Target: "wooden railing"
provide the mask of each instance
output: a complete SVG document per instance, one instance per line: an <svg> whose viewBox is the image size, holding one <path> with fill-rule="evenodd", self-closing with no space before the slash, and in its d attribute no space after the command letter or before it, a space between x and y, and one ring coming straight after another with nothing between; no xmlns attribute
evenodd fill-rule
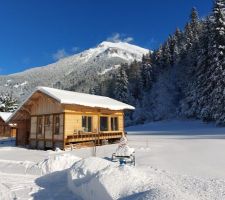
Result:
<svg viewBox="0 0 225 200"><path fill-rule="evenodd" d="M108 133L83 133L79 134L67 135L66 143L80 142L89 141L95 141L111 139L115 139L119 138L118 139L122 137L123 133L124 132L110 132Z"/></svg>

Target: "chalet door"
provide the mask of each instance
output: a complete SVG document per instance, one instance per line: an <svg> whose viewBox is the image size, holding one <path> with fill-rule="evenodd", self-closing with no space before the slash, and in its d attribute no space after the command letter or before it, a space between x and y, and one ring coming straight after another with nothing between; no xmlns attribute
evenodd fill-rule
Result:
<svg viewBox="0 0 225 200"><path fill-rule="evenodd" d="M17 128L13 128L15 127L11 128L10 132L11 130L11 137L16 137Z"/></svg>

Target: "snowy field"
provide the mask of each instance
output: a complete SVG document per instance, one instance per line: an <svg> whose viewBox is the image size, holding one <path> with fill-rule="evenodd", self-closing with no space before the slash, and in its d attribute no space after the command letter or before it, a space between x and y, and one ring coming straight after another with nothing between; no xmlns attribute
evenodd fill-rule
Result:
<svg viewBox="0 0 225 200"><path fill-rule="evenodd" d="M0 200L17 199L52 199L56 200L83 199L102 199L145 200L149 199L160 200L174 199L203 200L221 200L225 198L225 128L218 128L211 124L208 125L197 121L170 121L166 122L159 122L127 128L128 133L129 146L135 148L136 154L136 167L126 166L122 167L118 164L110 161L112 153L116 151L117 145L110 145L97 147L97 157L93 157L95 149L91 148L62 152L31 150L15 147L13 141L6 141L0 142Z"/></svg>

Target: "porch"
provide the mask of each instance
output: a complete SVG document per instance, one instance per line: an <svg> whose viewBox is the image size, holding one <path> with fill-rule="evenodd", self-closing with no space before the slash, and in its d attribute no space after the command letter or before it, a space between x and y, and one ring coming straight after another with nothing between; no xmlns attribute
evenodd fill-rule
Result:
<svg viewBox="0 0 225 200"><path fill-rule="evenodd" d="M121 131L117 131L115 132L108 132L92 133L82 132L74 134L67 135L64 139L57 138L57 135L52 134L52 138L48 138L43 135L39 135L38 137L29 139L29 144L30 148L37 149L53 149L57 148L64 149L70 147L76 148L100 145L104 144L105 140L109 142L114 142L120 139L124 134L125 133Z"/></svg>
<svg viewBox="0 0 225 200"><path fill-rule="evenodd" d="M65 143L67 144L80 142L93 141L98 144L103 140L119 139L123 136L123 132L117 131L119 132L109 132L91 133L83 133L79 134L67 135L67 137Z"/></svg>

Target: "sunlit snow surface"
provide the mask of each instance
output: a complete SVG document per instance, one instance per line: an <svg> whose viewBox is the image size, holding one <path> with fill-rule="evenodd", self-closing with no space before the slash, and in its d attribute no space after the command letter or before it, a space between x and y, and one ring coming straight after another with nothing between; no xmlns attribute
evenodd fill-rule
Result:
<svg viewBox="0 0 225 200"><path fill-rule="evenodd" d="M128 143L130 147L135 148L136 158L136 167L128 166L120 167L118 163L112 163L110 160L111 156L116 150L117 144L105 146L97 147L97 157L92 157L94 154L94 148L89 148L63 152L59 151L55 152L49 151L30 150L13 146L13 142L5 142L0 145L0 199L57 199L108 199L145 200L149 199L160 200L173 199L204 200L225 199L225 128L217 128L211 124L208 125L197 121L165 121L146 125L128 128L127 130L133 130L140 135L128 133ZM137 130L143 131L145 131L143 136Z"/></svg>

